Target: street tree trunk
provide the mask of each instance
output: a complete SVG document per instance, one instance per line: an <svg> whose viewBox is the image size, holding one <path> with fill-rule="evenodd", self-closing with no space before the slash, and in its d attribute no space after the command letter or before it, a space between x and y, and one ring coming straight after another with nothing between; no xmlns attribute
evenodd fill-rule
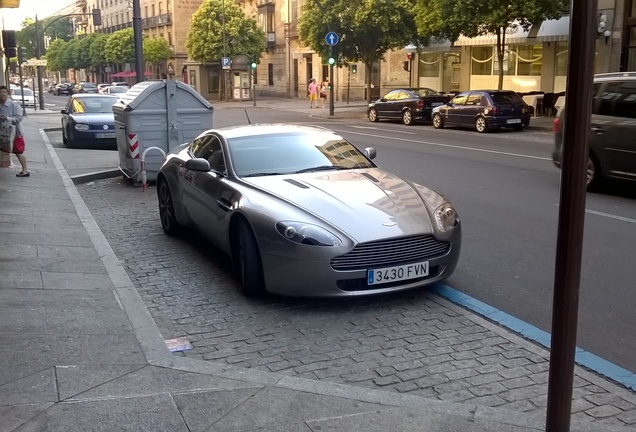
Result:
<svg viewBox="0 0 636 432"><path fill-rule="evenodd" d="M365 62L365 71L366 91L367 89L366 94L367 103L368 105L371 101L371 91L372 75L371 77L372 71L372 63Z"/></svg>
<svg viewBox="0 0 636 432"><path fill-rule="evenodd" d="M500 27L496 29L497 45L497 57L499 66L498 77L498 90L503 90L504 68L504 56L505 42L506 28Z"/></svg>

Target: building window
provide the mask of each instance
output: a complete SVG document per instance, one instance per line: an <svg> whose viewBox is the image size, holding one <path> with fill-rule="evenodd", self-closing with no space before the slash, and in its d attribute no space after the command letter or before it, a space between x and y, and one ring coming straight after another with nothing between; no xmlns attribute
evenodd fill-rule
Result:
<svg viewBox="0 0 636 432"><path fill-rule="evenodd" d="M268 63L268 85L273 86L274 84L274 67L273 63Z"/></svg>
<svg viewBox="0 0 636 432"><path fill-rule="evenodd" d="M568 58L568 42L557 42L556 49L556 65L555 76L567 76Z"/></svg>
<svg viewBox="0 0 636 432"><path fill-rule="evenodd" d="M264 32L269 33L274 33L274 28L275 6L272 2L264 5L260 5L258 9L258 25Z"/></svg>
<svg viewBox="0 0 636 432"><path fill-rule="evenodd" d="M299 0L291 0L291 22L297 22L299 14Z"/></svg>
<svg viewBox="0 0 636 432"><path fill-rule="evenodd" d="M517 47L515 51L516 55L515 55L517 62L517 70L516 75L525 76L540 76L542 67L542 55L543 45L523 45Z"/></svg>
<svg viewBox="0 0 636 432"><path fill-rule="evenodd" d="M168 44L170 45L174 44L172 42L172 33L170 32L168 32Z"/></svg>
<svg viewBox="0 0 636 432"><path fill-rule="evenodd" d="M636 71L636 26L632 26L627 28L628 34L627 58L626 71Z"/></svg>
<svg viewBox="0 0 636 432"><path fill-rule="evenodd" d="M144 18L148 18L149 17L148 12L148 8L146 5L144 8Z"/></svg>
<svg viewBox="0 0 636 432"><path fill-rule="evenodd" d="M155 6L153 3L151 6L151 12L153 17L156 16L155 13Z"/></svg>
<svg viewBox="0 0 636 432"><path fill-rule="evenodd" d="M516 52L514 46L513 48L506 46L504 49L503 63L504 75L516 75ZM499 63L496 48L493 48L493 75L499 75Z"/></svg>
<svg viewBox="0 0 636 432"><path fill-rule="evenodd" d="M215 93L219 92L220 86L220 82L219 70L216 68L211 68L209 69L208 70L208 93Z"/></svg>
<svg viewBox="0 0 636 432"><path fill-rule="evenodd" d="M159 15L162 15L163 14L162 9L163 9L162 6L163 6L162 2L159 2L158 7Z"/></svg>
<svg viewBox="0 0 636 432"><path fill-rule="evenodd" d="M439 77L440 67L440 55L437 53L421 53L419 57L419 77Z"/></svg>
<svg viewBox="0 0 636 432"><path fill-rule="evenodd" d="M472 59L471 63L472 75L492 75L493 71L493 55L494 47L473 47L472 50Z"/></svg>

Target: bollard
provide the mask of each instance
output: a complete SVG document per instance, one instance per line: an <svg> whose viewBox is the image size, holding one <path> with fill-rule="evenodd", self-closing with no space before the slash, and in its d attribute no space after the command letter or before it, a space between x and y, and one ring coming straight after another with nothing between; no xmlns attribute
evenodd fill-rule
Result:
<svg viewBox="0 0 636 432"><path fill-rule="evenodd" d="M145 158L147 153L151 150L157 150L163 155L163 159L166 160L166 154L164 150L159 147L154 146L146 148L142 153L141 158L141 180L142 192L146 191L148 187L145 163Z"/></svg>

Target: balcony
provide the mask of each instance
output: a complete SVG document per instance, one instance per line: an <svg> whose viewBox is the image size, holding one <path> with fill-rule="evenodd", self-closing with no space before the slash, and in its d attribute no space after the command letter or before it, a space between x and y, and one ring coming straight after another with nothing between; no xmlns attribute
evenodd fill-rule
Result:
<svg viewBox="0 0 636 432"><path fill-rule="evenodd" d="M170 25L172 24L172 13L167 13L161 15L142 19L142 26L144 29L163 26Z"/></svg>
<svg viewBox="0 0 636 432"><path fill-rule="evenodd" d="M298 38L298 32L297 21L293 21L285 24L285 37L288 38Z"/></svg>
<svg viewBox="0 0 636 432"><path fill-rule="evenodd" d="M87 0L78 0L75 2L75 6L78 8L84 8L88 6Z"/></svg>

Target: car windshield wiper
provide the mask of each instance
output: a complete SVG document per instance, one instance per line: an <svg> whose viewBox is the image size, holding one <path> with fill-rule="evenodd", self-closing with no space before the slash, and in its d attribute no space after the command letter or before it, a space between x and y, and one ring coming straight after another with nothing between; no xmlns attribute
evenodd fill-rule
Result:
<svg viewBox="0 0 636 432"><path fill-rule="evenodd" d="M275 172L261 172L257 173L252 173L247 175L241 176L245 178L250 177L266 176L279 175L284 175L283 173Z"/></svg>
<svg viewBox="0 0 636 432"><path fill-rule="evenodd" d="M301 173L317 171L332 170L343 170L350 169L347 167L328 165L322 165L324 166L319 166L311 167L299 170L294 173Z"/></svg>

